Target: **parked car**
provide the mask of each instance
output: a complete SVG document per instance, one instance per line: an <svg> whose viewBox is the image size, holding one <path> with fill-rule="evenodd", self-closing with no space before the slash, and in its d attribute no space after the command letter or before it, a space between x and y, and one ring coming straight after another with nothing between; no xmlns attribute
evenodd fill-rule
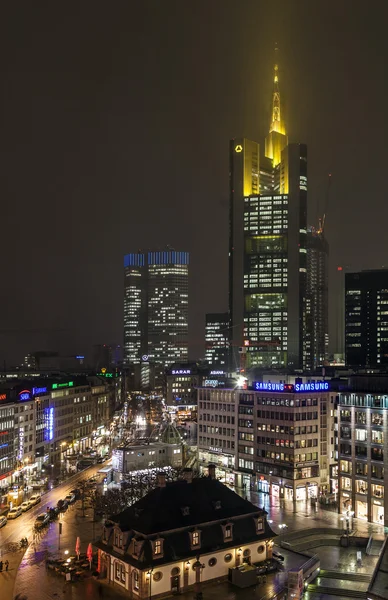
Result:
<svg viewBox="0 0 388 600"><path fill-rule="evenodd" d="M0 528L6 525L7 521L7 517L5 516L0 516Z"/></svg>
<svg viewBox="0 0 388 600"><path fill-rule="evenodd" d="M50 521L51 520L55 520L59 515L60 514L60 510L58 506L48 508L48 513Z"/></svg>
<svg viewBox="0 0 388 600"><path fill-rule="evenodd" d="M41 502L41 496L39 494L35 494L31 496L29 500L32 504L33 505L35 505Z"/></svg>
<svg viewBox="0 0 388 600"><path fill-rule="evenodd" d="M68 503L66 500L60 499L57 504L58 509L59 507L60 512L62 512L66 511L68 507Z"/></svg>
<svg viewBox="0 0 388 600"><path fill-rule="evenodd" d="M76 499L80 498L81 494L81 490L77 488L72 490L71 491L70 493L74 495Z"/></svg>
<svg viewBox="0 0 388 600"><path fill-rule="evenodd" d="M7 515L7 519L14 519L18 517L22 514L22 510L20 506L16 506L18 507L15 507L10 510Z"/></svg>
<svg viewBox="0 0 388 600"><path fill-rule="evenodd" d="M76 500L76 498L74 494L70 493L65 498L66 502L67 500L68 504L70 504L74 503Z"/></svg>
<svg viewBox="0 0 388 600"><path fill-rule="evenodd" d="M40 529L44 527L49 521L49 515L47 512L41 514L36 518L35 523L34 525L35 529Z"/></svg>
<svg viewBox="0 0 388 600"><path fill-rule="evenodd" d="M98 457L97 460L97 464L103 464L101 463L105 462L105 458L103 457Z"/></svg>
<svg viewBox="0 0 388 600"><path fill-rule="evenodd" d="M32 508L33 504L30 500L26 500L28 501L24 501L20 506L20 507L22 510L22 512L25 512Z"/></svg>

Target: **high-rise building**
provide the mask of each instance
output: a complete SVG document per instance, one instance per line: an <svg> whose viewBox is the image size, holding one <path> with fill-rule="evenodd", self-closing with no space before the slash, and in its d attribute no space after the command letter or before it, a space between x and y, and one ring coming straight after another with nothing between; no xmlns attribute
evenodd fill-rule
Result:
<svg viewBox="0 0 388 600"><path fill-rule="evenodd" d="M226 370L227 369L229 342L229 317L228 313L206 313L205 338L205 361L211 366Z"/></svg>
<svg viewBox="0 0 388 600"><path fill-rule="evenodd" d="M229 303L231 358L231 369L303 367L303 343L306 327L307 247L307 147L303 144L288 144L280 97L278 65L275 65L273 87L271 123L262 153L258 143L245 139L233 139L230 144L230 232L229 255Z"/></svg>
<svg viewBox="0 0 388 600"><path fill-rule="evenodd" d="M131 253L124 257L124 360L127 365L140 365L141 363L153 365L155 372L155 384L160 385L163 379L165 368L176 362L188 360L188 276L189 254L172 250Z"/></svg>
<svg viewBox="0 0 388 600"><path fill-rule="evenodd" d="M307 285L306 308L306 332L304 346L304 367L309 370L313 370L325 364L328 357L328 343L329 339L328 330L328 265L329 247L322 230L317 230L310 228L307 234Z"/></svg>
<svg viewBox="0 0 388 600"><path fill-rule="evenodd" d="M345 274L345 357L346 365L354 367L375 367L388 365L388 268L378 270L370 270Z"/></svg>

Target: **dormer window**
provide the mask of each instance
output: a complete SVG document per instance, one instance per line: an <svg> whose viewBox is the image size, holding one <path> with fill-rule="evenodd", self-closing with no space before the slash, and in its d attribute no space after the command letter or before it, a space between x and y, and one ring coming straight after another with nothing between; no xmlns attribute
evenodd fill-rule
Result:
<svg viewBox="0 0 388 600"><path fill-rule="evenodd" d="M139 556L143 545L143 541L141 540L134 540L133 543L133 556L137 557Z"/></svg>
<svg viewBox="0 0 388 600"><path fill-rule="evenodd" d="M183 516L188 516L190 513L190 508L189 506L185 506L181 508L181 511Z"/></svg>
<svg viewBox="0 0 388 600"><path fill-rule="evenodd" d="M115 531L114 538L114 546L121 548L123 547L123 534L119 531Z"/></svg>
<svg viewBox="0 0 388 600"><path fill-rule="evenodd" d="M201 543L201 532L198 530L196 530L190 533L191 541L191 547L192 549L199 548Z"/></svg>
<svg viewBox="0 0 388 600"><path fill-rule="evenodd" d="M229 523L225 524L227 525L222 525L223 532L224 542L227 542L232 541L233 537L233 524Z"/></svg>
<svg viewBox="0 0 388 600"><path fill-rule="evenodd" d="M157 539L152 542L153 548L153 553L155 557L161 557L163 553L163 540L161 539Z"/></svg>
<svg viewBox="0 0 388 600"><path fill-rule="evenodd" d="M213 501L213 505L215 510L220 510L221 508L221 501L219 500L215 500L217 501Z"/></svg>
<svg viewBox="0 0 388 600"><path fill-rule="evenodd" d="M256 518L254 519L255 521L256 529L256 533L262 533L264 530L264 526L263 519L261 518Z"/></svg>

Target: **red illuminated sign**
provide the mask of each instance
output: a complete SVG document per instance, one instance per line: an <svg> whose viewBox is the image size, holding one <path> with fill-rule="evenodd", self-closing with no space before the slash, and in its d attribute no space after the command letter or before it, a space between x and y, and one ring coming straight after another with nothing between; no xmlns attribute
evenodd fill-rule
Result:
<svg viewBox="0 0 388 600"><path fill-rule="evenodd" d="M7 396L5 395L7 394L0 394L0 401L5 400Z"/></svg>

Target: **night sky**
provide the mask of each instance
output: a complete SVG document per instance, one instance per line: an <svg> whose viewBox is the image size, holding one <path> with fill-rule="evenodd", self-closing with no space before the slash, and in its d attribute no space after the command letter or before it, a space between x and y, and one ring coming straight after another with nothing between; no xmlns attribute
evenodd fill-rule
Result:
<svg viewBox="0 0 388 600"><path fill-rule="evenodd" d="M388 265L387 224L387 77L388 39L386 33L387 1L282 0L275 3L258 0L153 0L97 2L23 1L3 4L0 29L2 87L0 139L1 224L2 246L0 328L0 360L19 363L27 351L50 348L65 353L89 353L92 343L122 343L123 254L141 248L170 246L191 252L190 315L192 357L201 356L205 313L227 310L228 194L228 140L240 134L262 142L268 128L274 44L279 43L280 86L287 105L287 127L290 141L306 142L309 154L309 222L316 222L318 203L324 204L328 172L333 173L326 232L330 245L332 277L338 264L356 269Z"/></svg>

